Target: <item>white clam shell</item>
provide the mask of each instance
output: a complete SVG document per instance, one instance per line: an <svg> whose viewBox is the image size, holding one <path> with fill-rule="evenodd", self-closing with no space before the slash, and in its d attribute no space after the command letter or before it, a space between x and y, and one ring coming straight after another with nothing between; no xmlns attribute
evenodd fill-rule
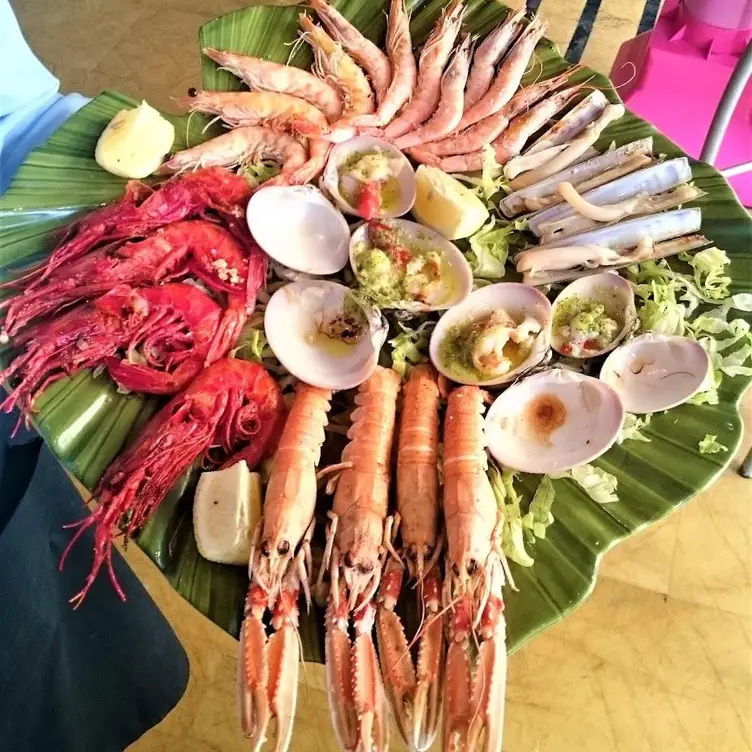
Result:
<svg viewBox="0 0 752 752"><path fill-rule="evenodd" d="M615 391L597 379L563 369L554 369L531 376L510 387L497 398L487 413L485 427L489 450L493 457L506 468L524 472L542 474L563 472L574 467L594 460L610 448L619 436L624 420L624 409Z"/></svg>
<svg viewBox="0 0 752 752"><path fill-rule="evenodd" d="M371 328L358 342L350 345L330 340L331 347L318 329L323 320L342 311L345 298L351 291L345 286L324 280L312 280L291 283L277 290L272 296L266 308L264 320L265 335L276 357L289 372L304 382L324 389L341 390L358 386L372 374L377 364L379 351L385 340L387 332L378 311L365 311Z"/></svg>
<svg viewBox="0 0 752 752"><path fill-rule="evenodd" d="M287 268L313 275L335 274L346 266L348 259L349 227L343 215L314 186L269 186L260 188L252 195L247 208L247 219L249 228L255 240L272 259Z"/></svg>
<svg viewBox="0 0 752 752"><path fill-rule="evenodd" d="M340 167L354 153L371 151L376 148L393 156L399 168L395 176L400 187L399 198L397 205L379 213L376 218L392 218L401 216L409 212L416 198L416 186L414 169L404 154L387 142L369 136L358 136L335 146L331 152L321 179L321 185L331 196L342 211L355 216L362 216L356 209L340 192Z"/></svg>
<svg viewBox="0 0 752 752"><path fill-rule="evenodd" d="M437 370L451 380L459 383L483 386L492 386L504 384L515 379L518 375L541 362L550 348L552 311L551 303L540 291L531 286L519 283L499 283L481 288L473 292L460 304L447 311L438 322L431 336L429 347L430 358ZM445 362L441 352L442 345L454 327L465 325L497 309L502 309L519 323L529 316L541 322L542 329L526 359L516 367L502 375L483 380L476 379L453 368L451 363Z"/></svg>
<svg viewBox="0 0 752 752"><path fill-rule="evenodd" d="M427 303L414 300L404 300L393 307L416 313L441 310L455 306L468 297L472 291L473 275L469 264L457 246L432 229L411 221L402 219L390 219L389 224L395 226L409 239L415 239L423 246L440 251L446 263L442 265L441 284L437 286L432 296L433 302ZM358 267L356 257L361 247L370 247L368 239L368 223L362 223L352 233L349 250L351 266L355 275L359 279Z"/></svg>
<svg viewBox="0 0 752 752"><path fill-rule="evenodd" d="M617 336L607 347L571 356L582 359L596 357L612 350L632 331L637 318L633 290L629 282L614 272L605 272L600 274L584 277L569 284L557 297L553 304L553 322L551 343L554 351L567 356L568 354L561 351L568 341L558 334L556 324L557 312L565 301L573 296L579 296L603 305L608 316L616 321L621 327Z"/></svg>
<svg viewBox="0 0 752 752"><path fill-rule="evenodd" d="M710 360L704 349L694 340L677 336L648 333L639 336L614 350L606 360L601 370L600 379L611 386L619 395L626 411L638 414L651 413L669 409L685 402L701 388L710 368Z"/></svg>

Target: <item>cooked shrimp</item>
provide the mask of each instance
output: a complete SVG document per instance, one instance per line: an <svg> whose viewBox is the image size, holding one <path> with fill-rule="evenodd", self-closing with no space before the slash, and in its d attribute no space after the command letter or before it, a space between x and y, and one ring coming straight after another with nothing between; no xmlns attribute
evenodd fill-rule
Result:
<svg viewBox="0 0 752 752"><path fill-rule="evenodd" d="M504 131L510 120L534 104L565 83L575 70L579 70L579 66L550 79L523 88L505 105L496 113L471 126L460 133L422 146L409 152L417 161L430 164L438 164L438 157L468 153L480 150L484 145L492 142Z"/></svg>
<svg viewBox="0 0 752 752"><path fill-rule="evenodd" d="M269 184L281 183L293 185L301 185L312 182L322 173L326 164L332 145L326 141L319 139L313 139L309 141L309 157L305 164L296 170L289 178L280 176L270 179Z"/></svg>
<svg viewBox="0 0 752 752"><path fill-rule="evenodd" d="M308 4L317 14L320 20L334 40L340 44L365 71L369 78L379 104L383 101L389 86L391 78L391 68L388 57L383 53L379 47L366 37L326 0L308 0Z"/></svg>
<svg viewBox="0 0 752 752"><path fill-rule="evenodd" d="M540 102L531 109L512 120L509 126L493 143L498 163L503 164L519 154L530 137L555 115L571 103L573 99L582 91L582 85L575 85L554 94Z"/></svg>
<svg viewBox="0 0 752 752"><path fill-rule="evenodd" d="M394 143L398 149L405 149L440 139L452 132L462 118L464 90L469 70L471 57L471 38L467 35L454 55L442 79L441 86L441 96L436 110L431 118L419 128L398 138Z"/></svg>
<svg viewBox="0 0 752 752"><path fill-rule="evenodd" d="M547 28L547 23L536 17L522 33L499 69L487 93L476 102L470 109L466 110L457 130L463 129L496 112L510 100L518 88L522 77L538 42L543 36Z"/></svg>
<svg viewBox="0 0 752 752"><path fill-rule="evenodd" d="M303 37L312 47L314 54L314 68L317 74L326 80L331 81L342 93L344 104L341 118L350 118L358 115L372 113L374 109L374 97L370 84L364 72L336 41L332 39L321 26L316 25L307 15L301 14L299 21L303 31Z"/></svg>
<svg viewBox="0 0 752 752"><path fill-rule="evenodd" d="M565 107L582 89L581 84L556 93L538 104L527 112L515 118L499 137L492 142L496 160L500 164L505 164L520 153L526 141L550 119L557 112ZM454 172L474 171L482 168L484 154L482 149L474 152L443 158L437 164L442 170Z"/></svg>
<svg viewBox="0 0 752 752"><path fill-rule="evenodd" d="M273 130L288 130L295 134L307 136L318 136L329 132L329 125L324 114L313 105L299 97L282 93L261 91L241 92L201 91L178 100L178 105L191 111L219 115L222 120L232 127L259 125L267 126Z"/></svg>
<svg viewBox="0 0 752 752"><path fill-rule="evenodd" d="M515 12L511 12L500 25L490 32L475 52L464 98L464 109L469 110L488 90L494 77L495 67L509 48L520 28L525 12L524 7Z"/></svg>
<svg viewBox="0 0 752 752"><path fill-rule="evenodd" d="M219 65L240 79L253 91L263 91L283 93L299 97L316 106L326 117L329 122L336 121L342 110L342 102L338 92L332 85L309 72L298 68L258 58L215 49L207 46L202 52Z"/></svg>
<svg viewBox="0 0 752 752"><path fill-rule="evenodd" d="M386 94L380 103L376 113L354 119L352 124L358 128L381 127L390 123L398 112L411 98L416 87L417 71L415 59L413 54L409 23L409 15L405 5L405 0L391 0L388 22L386 44L391 68L392 78Z"/></svg>
<svg viewBox="0 0 752 752"><path fill-rule="evenodd" d="M178 152L162 165L159 172L163 174L213 166L226 167L235 167L244 163L261 161L269 159L282 163L282 176L290 175L307 161L308 155L306 150L295 138L288 134L275 132L262 126L248 126L234 129L224 134L191 148Z"/></svg>
<svg viewBox="0 0 752 752"><path fill-rule="evenodd" d="M464 13L463 0L453 0L446 7L423 47L419 58L417 82L413 96L396 120L389 123L384 132L385 138L394 139L413 130L429 118L436 110L442 92L442 73L451 53L462 23Z"/></svg>

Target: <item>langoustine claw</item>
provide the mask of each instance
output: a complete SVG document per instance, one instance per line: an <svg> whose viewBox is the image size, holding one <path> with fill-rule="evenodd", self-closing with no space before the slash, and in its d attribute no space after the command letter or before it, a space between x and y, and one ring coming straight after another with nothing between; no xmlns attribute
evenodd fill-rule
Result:
<svg viewBox="0 0 752 752"><path fill-rule="evenodd" d="M82 603L103 565L107 565L111 581L120 598L125 600L125 595L116 579L111 560L113 537L120 534L129 539L145 523L181 475L199 458L207 464L229 466L242 459L252 468L274 450L285 416L285 407L280 389L270 374L259 364L241 360L222 359L203 371L185 391L176 396L146 424L136 443L111 465L92 493L98 503L93 513L69 527L78 528L61 557L61 569L71 548L89 527L94 527L94 559L92 569L81 591L70 600L77 607Z"/></svg>
<svg viewBox="0 0 752 752"><path fill-rule="evenodd" d="M55 381L82 369L106 366L111 375L120 386L143 393L170 394L181 390L203 369L205 359L218 330L222 308L200 289L184 283L172 283L153 288L135 288L122 284L100 298L72 309L59 318L30 328L14 343L25 348L0 375L0 382L19 377L21 381L12 389L0 408L8 412L19 402L26 414L31 412L37 395Z"/></svg>
<svg viewBox="0 0 752 752"><path fill-rule="evenodd" d="M239 675L239 695L242 729L250 737L253 750L260 750L266 738L270 721L276 719L275 750L283 752L289 748L295 711L300 653L296 631L298 626L298 598L301 587L310 604L309 580L311 576L310 540L313 530L317 488L316 475L331 396L330 392L301 383L280 439L266 492L262 519L255 533L249 566L250 582L240 640ZM271 612L271 634L268 638L262 618L266 612Z"/></svg>

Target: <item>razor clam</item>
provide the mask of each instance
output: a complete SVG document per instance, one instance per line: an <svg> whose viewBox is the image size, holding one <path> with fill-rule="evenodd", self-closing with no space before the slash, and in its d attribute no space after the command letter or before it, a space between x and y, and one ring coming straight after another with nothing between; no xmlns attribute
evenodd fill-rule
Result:
<svg viewBox="0 0 752 752"><path fill-rule="evenodd" d="M702 235L688 235L676 239L654 244L651 249L649 255L645 255L641 248L621 253L607 249L601 249L608 254L608 263L587 267L572 265L572 268L547 271L539 271L534 269L523 273L523 282L528 285L537 286L548 285L577 279L606 271L615 271L636 263L647 260L656 260L674 255L683 252L688 252L709 245L710 241ZM564 253L568 248L562 247L559 252Z"/></svg>
<svg viewBox="0 0 752 752"><path fill-rule="evenodd" d="M510 186L512 190L516 190L533 185L541 180L556 174L576 162L600 137L606 128L625 114L625 107L620 104L608 104L595 121L591 123L576 137L569 142L568 148L543 165L527 172L511 181Z"/></svg>
<svg viewBox="0 0 752 752"><path fill-rule="evenodd" d="M533 154L564 143L579 135L587 126L598 118L609 103L604 94L599 90L595 90L586 97L534 142L523 154Z"/></svg>
<svg viewBox="0 0 752 752"><path fill-rule="evenodd" d="M701 210L696 207L686 209L678 209L637 218L577 234L568 238L558 239L531 249L537 251L549 248L569 246L597 245L616 250L634 249L644 238L650 238L657 243L697 232L700 228L702 220Z"/></svg>
<svg viewBox="0 0 752 752"><path fill-rule="evenodd" d="M591 181L606 173L610 175L614 169L624 165L637 157L648 159L653 147L653 137L647 137L596 156L584 162L572 166L533 185L509 194L499 204L501 211L509 218L530 210L526 203L528 201L545 199L555 193L557 184L566 181L578 187L587 181ZM635 165L632 169L638 169L646 165L644 163ZM557 193L555 203L561 203ZM620 176L612 175L610 179ZM591 184L589 188L596 187Z"/></svg>
<svg viewBox="0 0 752 752"><path fill-rule="evenodd" d="M578 191L582 197L590 203L600 206L612 204L631 198L640 194L653 195L667 191L691 180L692 174L687 158L677 158L648 167L586 192ZM548 208L536 213L529 218L528 229L539 237L543 234L542 226L578 214L572 206L565 202Z"/></svg>
<svg viewBox="0 0 752 752"><path fill-rule="evenodd" d="M657 213L678 207L698 199L706 194L694 186L683 184L677 187L664 192L653 195L640 194L603 208L618 211L619 216L612 218L611 223L627 218ZM605 223L576 214L558 221L542 225L541 242L547 243L557 239L564 238L596 228L604 226Z"/></svg>

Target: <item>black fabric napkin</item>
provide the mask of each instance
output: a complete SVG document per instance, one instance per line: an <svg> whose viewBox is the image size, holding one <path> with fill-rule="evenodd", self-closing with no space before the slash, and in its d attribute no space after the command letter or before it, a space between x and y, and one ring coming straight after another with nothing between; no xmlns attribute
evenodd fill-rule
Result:
<svg viewBox="0 0 752 752"><path fill-rule="evenodd" d="M9 439L18 415L0 415L0 749L4 752L113 752L122 750L158 722L177 704L187 685L189 668L186 654L164 617L118 552L113 555L114 570L129 599L123 604L114 592L104 568L81 607L75 612L67 600L80 589L91 566L93 534L88 530L70 552L62 574L58 570L59 559L73 532L62 527L89 512L55 457L34 432L24 431Z"/></svg>

